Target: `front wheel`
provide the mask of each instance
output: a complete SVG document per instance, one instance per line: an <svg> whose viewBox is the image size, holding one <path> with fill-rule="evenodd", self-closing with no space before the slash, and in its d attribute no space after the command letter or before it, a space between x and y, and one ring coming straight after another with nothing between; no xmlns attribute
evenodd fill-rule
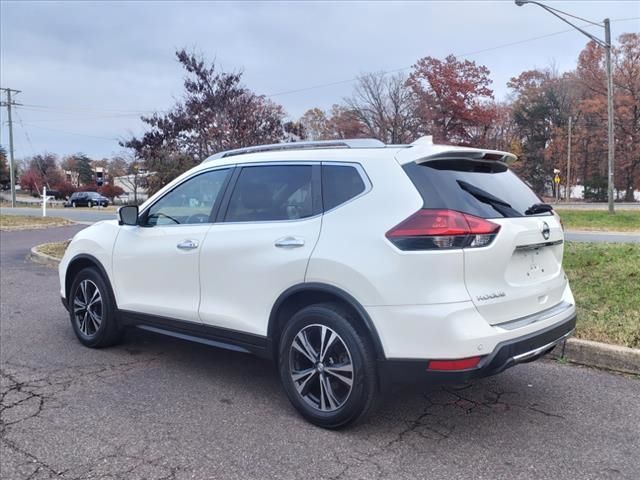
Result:
<svg viewBox="0 0 640 480"><path fill-rule="evenodd" d="M377 391L377 381L375 357L368 339L357 332L349 315L334 304L319 304L307 307L295 314L283 332L279 348L279 373L288 398L301 415L315 425L333 429L342 427L365 418L373 407Z"/></svg>
<svg viewBox="0 0 640 480"><path fill-rule="evenodd" d="M93 206L93 204L90 200L87 205L89 207L87 208L92 208Z"/></svg>
<svg viewBox="0 0 640 480"><path fill-rule="evenodd" d="M117 322L115 305L111 291L101 274L97 269L89 267L82 270L75 277L69 293L68 303L70 318L74 332L81 343L86 346L93 348L98 348L110 346L119 342L122 331Z"/></svg>

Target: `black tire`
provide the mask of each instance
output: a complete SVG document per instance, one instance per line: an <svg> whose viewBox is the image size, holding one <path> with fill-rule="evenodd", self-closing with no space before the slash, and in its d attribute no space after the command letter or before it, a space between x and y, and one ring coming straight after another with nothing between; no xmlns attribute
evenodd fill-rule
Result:
<svg viewBox="0 0 640 480"><path fill-rule="evenodd" d="M87 205L89 207L87 208L92 208L93 206L93 205L92 201L89 201Z"/></svg>
<svg viewBox="0 0 640 480"><path fill-rule="evenodd" d="M371 412L376 402L378 387L375 356L369 339L355 329L349 314L335 304L317 304L306 307L295 314L287 324L281 336L279 347L279 372L286 394L293 405L307 421L321 427L331 429L341 428L362 420ZM316 363L311 362L310 357L294 346L294 339L298 348L302 339L307 339L315 356ZM324 345L330 345L324 352L324 358L320 358L321 348L314 348L321 345L323 332L325 340ZM302 372L314 371L309 378L301 376ZM351 362L351 374L348 369L348 362ZM350 391L348 382L342 379L351 380ZM293 372L298 372L294 381ZM330 392L330 397L322 392ZM328 341L336 335L332 342Z"/></svg>
<svg viewBox="0 0 640 480"><path fill-rule="evenodd" d="M117 322L115 304L112 291L100 272L95 268L89 267L80 271L73 280L68 299L70 320L75 334L80 342L84 345L91 348L101 348L111 346L119 342L122 337L122 330ZM97 289L100 300L99 306L97 300L89 304L89 308L82 308L83 299L94 298L95 289Z"/></svg>

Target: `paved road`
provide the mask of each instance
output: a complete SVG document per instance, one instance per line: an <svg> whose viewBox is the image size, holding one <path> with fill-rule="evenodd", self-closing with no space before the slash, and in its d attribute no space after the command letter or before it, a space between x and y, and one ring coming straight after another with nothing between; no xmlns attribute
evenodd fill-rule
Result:
<svg viewBox="0 0 640 480"><path fill-rule="evenodd" d="M569 241L597 243L640 243L640 233L629 233L615 232L617 233L603 232L577 231L565 231L565 239Z"/></svg>
<svg viewBox="0 0 640 480"><path fill-rule="evenodd" d="M602 243L608 242L623 243L640 243L640 234L615 233L615 234L599 232L577 232L568 231L566 234L566 239L572 241ZM66 218L74 221L90 223L107 219L112 219L116 218L116 213L112 211L102 211L96 208L82 208L72 209L69 208L65 209L48 210L48 215ZM31 208L0 208L0 214L5 215L25 215L40 216L42 211Z"/></svg>
<svg viewBox="0 0 640 480"><path fill-rule="evenodd" d="M456 387L443 388L399 387L387 394L377 414L365 425L340 432L324 431L303 422L292 408L279 387L271 364L247 355L201 346L138 331L129 332L123 345L105 350L87 350L76 341L58 297L56 270L24 261L28 248L37 243L68 238L79 226L45 230L0 233L1 289L0 325L1 403L1 430L0 469L4 479L80 478L267 479L489 478L640 479L638 452L640 441L640 380L548 361L522 365L495 377Z"/></svg>
<svg viewBox="0 0 640 480"><path fill-rule="evenodd" d="M568 209L591 210L608 210L608 203L566 203L562 201L558 203L552 203L555 209ZM615 210L636 210L640 209L640 202L623 202L619 203L615 203Z"/></svg>
<svg viewBox="0 0 640 480"><path fill-rule="evenodd" d="M116 212L109 210L102 210L95 207L93 208L59 208L47 210L47 215L53 217L60 217L79 222L87 222L91 223L103 220L108 220L117 218ZM0 210L0 215L14 215L39 216L43 215L41 209L26 207L19 207L15 208L3 207Z"/></svg>

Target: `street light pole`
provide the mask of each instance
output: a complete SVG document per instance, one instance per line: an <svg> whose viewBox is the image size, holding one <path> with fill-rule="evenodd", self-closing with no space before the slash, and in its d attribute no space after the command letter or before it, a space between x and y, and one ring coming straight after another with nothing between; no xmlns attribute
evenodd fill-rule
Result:
<svg viewBox="0 0 640 480"><path fill-rule="evenodd" d="M605 35L605 56L607 75L607 101L608 123L608 210L609 214L614 214L614 159L615 155L614 132L614 118L613 95L613 80L611 54L612 44L611 46L610 21L607 17L604 21Z"/></svg>
<svg viewBox="0 0 640 480"><path fill-rule="evenodd" d="M572 118L573 117L569 116L568 121L568 130L567 153L567 165L566 184L565 199L567 203L570 202L571 192L570 174L571 172L571 159L572 137Z"/></svg>
<svg viewBox="0 0 640 480"><path fill-rule="evenodd" d="M575 18L580 18L533 0L515 0L516 6L522 6L526 4L533 4L539 6L582 33L600 46L605 49L605 58L607 82L608 150L608 212L614 215L614 167L615 153L614 120L613 95L614 95L611 53L612 48L610 28L610 21L607 17L602 24L590 21L585 19L580 19L605 29L605 37L604 41L579 27L562 16L563 15L569 16Z"/></svg>

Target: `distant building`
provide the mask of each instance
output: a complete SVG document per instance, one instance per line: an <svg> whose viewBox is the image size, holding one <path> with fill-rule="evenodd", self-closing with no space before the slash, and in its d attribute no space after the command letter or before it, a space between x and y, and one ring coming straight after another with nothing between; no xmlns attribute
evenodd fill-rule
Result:
<svg viewBox="0 0 640 480"><path fill-rule="evenodd" d="M65 180L67 182L72 184L73 185L79 185L79 172L70 170L64 170Z"/></svg>
<svg viewBox="0 0 640 480"><path fill-rule="evenodd" d="M150 174L146 172L140 173L120 176L112 178L112 184L123 189L124 193L118 198L123 203L133 203L137 200L138 203L145 201L148 197L146 186L147 182L146 179Z"/></svg>

